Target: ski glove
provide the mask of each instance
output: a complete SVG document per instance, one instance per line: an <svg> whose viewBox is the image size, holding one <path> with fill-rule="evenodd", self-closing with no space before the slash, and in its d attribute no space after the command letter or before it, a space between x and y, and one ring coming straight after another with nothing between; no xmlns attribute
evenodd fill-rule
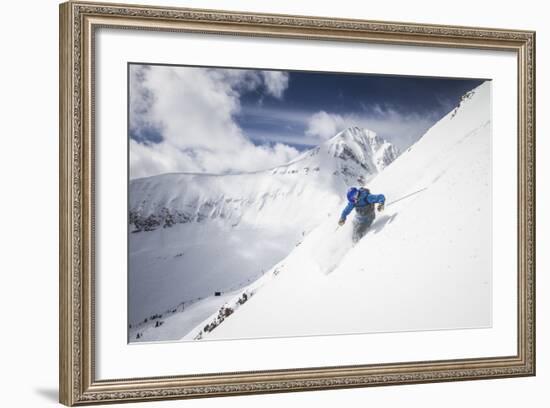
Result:
<svg viewBox="0 0 550 408"><path fill-rule="evenodd" d="M345 219L340 219L338 223L340 226L343 226L345 222Z"/></svg>
<svg viewBox="0 0 550 408"><path fill-rule="evenodd" d="M382 204L379 204L377 210L378 208L379 213L380 212L384 210L384 204L380 203Z"/></svg>

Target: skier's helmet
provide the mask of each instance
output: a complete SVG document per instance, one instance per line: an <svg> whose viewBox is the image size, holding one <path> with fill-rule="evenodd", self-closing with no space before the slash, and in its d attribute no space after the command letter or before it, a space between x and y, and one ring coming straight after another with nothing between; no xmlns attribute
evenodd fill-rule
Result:
<svg viewBox="0 0 550 408"><path fill-rule="evenodd" d="M359 195L359 191L357 188L353 187L352 187L348 190L347 195L348 201L355 203L357 200Z"/></svg>

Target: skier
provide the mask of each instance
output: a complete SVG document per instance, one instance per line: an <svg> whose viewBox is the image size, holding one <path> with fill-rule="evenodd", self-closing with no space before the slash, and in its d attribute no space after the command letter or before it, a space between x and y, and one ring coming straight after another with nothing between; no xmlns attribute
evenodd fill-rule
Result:
<svg viewBox="0 0 550 408"><path fill-rule="evenodd" d="M353 223L353 234L352 238L354 243L358 242L365 234L375 218L375 204L378 204L377 208L378 212L384 210L385 198L384 194L371 194L368 188L363 187L357 188L352 186L347 193L348 203L342 213L338 223L340 226L344 225L347 217L355 207L356 213Z"/></svg>

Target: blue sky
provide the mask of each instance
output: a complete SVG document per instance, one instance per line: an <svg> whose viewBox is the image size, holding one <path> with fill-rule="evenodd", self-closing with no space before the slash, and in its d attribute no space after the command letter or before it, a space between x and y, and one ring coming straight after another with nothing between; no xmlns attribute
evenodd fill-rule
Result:
<svg viewBox="0 0 550 408"><path fill-rule="evenodd" d="M270 97L260 88L241 95L242 111L235 119L255 143L284 142L302 149L316 144L314 139L306 137L308 126L307 118L321 111L340 116L352 126L356 120L362 125L370 128L403 150L416 141L432 125L440 119L457 105L462 95L481 84L484 80L417 77L386 76L357 74L300 72L289 72L289 83L282 99Z"/></svg>
<svg viewBox="0 0 550 408"><path fill-rule="evenodd" d="M291 159L304 150L319 144L350 126L367 127L403 150L420 138L429 128L457 105L462 95L481 84L484 80L369 75L356 74L228 69L174 66L129 64L130 118L130 165L131 177L139 177L173 171L185 171L221 173L256 170L260 167L281 164Z"/></svg>

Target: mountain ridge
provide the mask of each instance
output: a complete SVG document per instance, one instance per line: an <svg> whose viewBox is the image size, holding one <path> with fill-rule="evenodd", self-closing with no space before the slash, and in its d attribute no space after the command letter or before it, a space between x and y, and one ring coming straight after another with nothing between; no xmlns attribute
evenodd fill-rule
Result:
<svg viewBox="0 0 550 408"><path fill-rule="evenodd" d="M134 226L133 232L150 231L160 227L170 227L175 224L202 221L206 218L229 217L240 218L237 214L241 214L247 205L253 205L259 202L265 203L266 194L287 194L294 188L306 188L305 184L310 183L340 195L351 185L363 185L387 166L399 155L396 148L370 130L353 127L338 133L334 137L307 151L288 163L272 168L251 172L220 174L190 173L171 173L130 180L129 215L130 225ZM244 188L244 192L238 194L234 191L243 190L243 184L253 185L258 184L256 189ZM169 189L176 189L184 193L168 194ZM157 184L164 185L160 189Z"/></svg>

